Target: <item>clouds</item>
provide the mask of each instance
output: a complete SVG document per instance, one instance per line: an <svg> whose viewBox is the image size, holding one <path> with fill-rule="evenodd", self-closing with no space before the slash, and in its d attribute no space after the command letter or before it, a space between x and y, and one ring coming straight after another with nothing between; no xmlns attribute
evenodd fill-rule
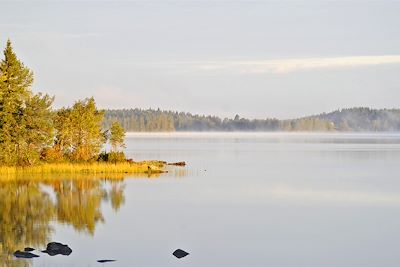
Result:
<svg viewBox="0 0 400 267"><path fill-rule="evenodd" d="M10 1L2 6L0 21L0 43L3 48L7 38L11 38L18 56L35 74L34 88L55 95L57 106L69 105L77 99L94 96L99 106L112 108L149 107L233 117L238 114L244 117L259 118L272 117L283 118L296 117L346 107L361 106L382 107L398 107L400 94L400 40L399 21L400 4L389 1L360 4L353 1L342 4L335 1L301 1L297 3L290 1L197 1L157 1L149 3L127 1L92 3L88 1L59 1L53 4Z"/></svg>
<svg viewBox="0 0 400 267"><path fill-rule="evenodd" d="M384 55L382 56L358 56L336 57L312 58L296 58L282 59L260 60L243 60L225 61L181 62L180 65L185 68L189 66L197 71L212 72L237 73L247 74L248 73L268 73L283 74L298 71L334 68L345 68L382 65L387 64L400 64L400 55Z"/></svg>

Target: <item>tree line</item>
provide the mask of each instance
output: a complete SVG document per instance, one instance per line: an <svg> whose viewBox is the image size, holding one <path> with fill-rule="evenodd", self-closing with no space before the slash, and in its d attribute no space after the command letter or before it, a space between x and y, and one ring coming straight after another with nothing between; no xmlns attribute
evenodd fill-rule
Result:
<svg viewBox="0 0 400 267"><path fill-rule="evenodd" d="M226 118L222 119L216 116L194 115L190 113L169 111L163 111L159 109L146 109L148 110L136 109L105 110L104 127L109 127L113 121L119 121L126 131L135 132L157 132L180 131L311 131L328 132L337 131L342 132L359 131L373 132L380 131L400 131L400 109L373 109L360 107L362 108L354 108L337 110L333 112L327 113L295 119L279 120L274 118L258 119L252 119L240 118L239 114L232 118Z"/></svg>
<svg viewBox="0 0 400 267"><path fill-rule="evenodd" d="M8 39L4 52L4 57L0 63L0 165L22 166L35 164L42 161L47 162L58 162L62 161L83 162L125 158L121 150L124 146L124 130L118 122L109 122L109 128L103 128L104 111L98 110L94 99L90 98L76 101L72 106L56 110L51 107L55 98L45 94L32 92L31 87L34 80L33 72L20 61L13 50L11 43ZM111 153L101 153L101 149L108 141L113 149Z"/></svg>

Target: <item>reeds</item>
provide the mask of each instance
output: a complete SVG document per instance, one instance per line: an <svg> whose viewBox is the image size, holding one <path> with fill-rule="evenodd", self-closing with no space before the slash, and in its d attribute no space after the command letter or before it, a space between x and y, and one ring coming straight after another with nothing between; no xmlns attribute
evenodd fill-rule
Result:
<svg viewBox="0 0 400 267"><path fill-rule="evenodd" d="M163 173L164 162L158 161L143 161L145 162L123 163L103 163L99 162L91 163L46 163L34 166L25 167L13 166L0 166L0 175L27 174L75 174L81 173L94 174L104 174L123 173L127 174L132 173Z"/></svg>

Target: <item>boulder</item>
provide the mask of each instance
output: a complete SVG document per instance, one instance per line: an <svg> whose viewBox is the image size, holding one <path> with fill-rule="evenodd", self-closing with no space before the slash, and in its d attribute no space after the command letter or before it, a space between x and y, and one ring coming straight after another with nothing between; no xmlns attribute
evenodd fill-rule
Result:
<svg viewBox="0 0 400 267"><path fill-rule="evenodd" d="M72 249L67 246L69 245L65 245L57 242L51 242L47 244L47 249L41 252L46 253L50 255L51 256L59 255L59 254L68 256L69 255L72 253Z"/></svg>
<svg viewBox="0 0 400 267"><path fill-rule="evenodd" d="M22 251L18 250L14 252L14 256L17 258L23 258L27 259L39 257L39 256L30 252Z"/></svg>
<svg viewBox="0 0 400 267"><path fill-rule="evenodd" d="M173 254L175 257L179 259L187 256L188 254L189 256L189 253L180 249L178 249L174 251Z"/></svg>

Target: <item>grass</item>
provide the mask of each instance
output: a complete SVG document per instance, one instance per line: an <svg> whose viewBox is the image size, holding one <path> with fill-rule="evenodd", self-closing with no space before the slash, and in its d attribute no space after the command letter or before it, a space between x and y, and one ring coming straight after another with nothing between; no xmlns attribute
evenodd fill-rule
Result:
<svg viewBox="0 0 400 267"><path fill-rule="evenodd" d="M97 162L93 163L44 163L39 165L26 167L6 166L0 166L0 175L37 174L78 174L82 173L89 174L121 174L138 173L136 174L144 173L149 174L162 173L165 163L160 161L142 161L144 162L126 163L118 163L114 164L110 163L101 163Z"/></svg>

